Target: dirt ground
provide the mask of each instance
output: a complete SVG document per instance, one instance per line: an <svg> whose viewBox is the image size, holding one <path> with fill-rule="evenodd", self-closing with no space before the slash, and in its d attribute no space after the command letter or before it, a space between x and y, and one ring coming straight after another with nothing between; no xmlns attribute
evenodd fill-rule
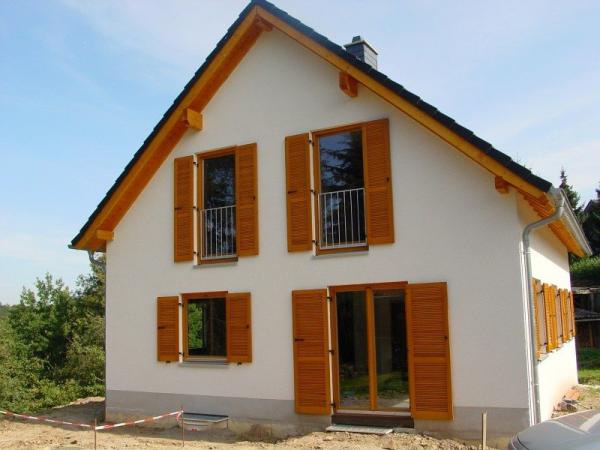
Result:
<svg viewBox="0 0 600 450"><path fill-rule="evenodd" d="M319 432L275 442L254 441L250 436L238 436L227 430L221 430L212 432L186 433L185 448L200 449L216 449L233 448L241 450L260 449L317 449L321 450L366 449L449 450L473 450L479 447L463 444L453 440L440 440L417 434L393 434L382 436L341 433L327 433ZM63 450L94 449L93 432L88 430L68 429L47 424L10 419L0 419L0 448L4 450L25 450L32 449ZM121 428L110 431L98 431L97 436L97 449L104 449L168 449L181 447L181 432L179 428L164 430L145 428ZM45 416L63 420L90 423L96 418L101 417L104 405L102 398L81 399L71 405L46 411Z"/></svg>
<svg viewBox="0 0 600 450"><path fill-rule="evenodd" d="M600 409L600 385L579 385L573 388L578 394L575 405L575 409L571 408L558 409L553 412L553 417L557 417L579 411L594 409Z"/></svg>

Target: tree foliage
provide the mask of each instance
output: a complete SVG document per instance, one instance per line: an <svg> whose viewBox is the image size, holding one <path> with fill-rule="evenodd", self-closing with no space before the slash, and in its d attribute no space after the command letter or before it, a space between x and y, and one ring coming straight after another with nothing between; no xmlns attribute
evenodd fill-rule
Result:
<svg viewBox="0 0 600 450"><path fill-rule="evenodd" d="M90 274L79 277L73 293L60 279L55 279L49 274L37 280L33 289L23 289L19 304L9 307L7 316L0 319L0 406L17 411L32 411L69 402L83 396L102 395L104 387L104 296L105 276L103 267L93 266Z"/></svg>
<svg viewBox="0 0 600 450"><path fill-rule="evenodd" d="M595 255L600 255L600 189L596 189L596 199L589 202L584 212L583 224L583 229Z"/></svg>
<svg viewBox="0 0 600 450"><path fill-rule="evenodd" d="M581 222L583 218L581 213L583 212L581 202L581 198L578 192L568 182L566 171L563 167L561 170L560 177L561 182L559 186L564 192L575 215L579 220Z"/></svg>

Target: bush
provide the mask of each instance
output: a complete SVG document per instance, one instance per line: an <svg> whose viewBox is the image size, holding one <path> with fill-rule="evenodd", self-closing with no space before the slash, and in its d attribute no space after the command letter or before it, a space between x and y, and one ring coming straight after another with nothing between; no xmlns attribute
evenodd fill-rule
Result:
<svg viewBox="0 0 600 450"><path fill-rule="evenodd" d="M72 292L59 280L55 280L49 275L36 281L35 290L24 289L19 304L9 307L7 317L0 317L0 407L19 412L29 412L69 403L81 397L104 395L104 271L97 267L92 267L92 274L79 277L76 291Z"/></svg>
<svg viewBox="0 0 600 450"><path fill-rule="evenodd" d="M570 267L571 276L571 280L574 285L600 285L600 256L593 256L595 257L583 258L572 263Z"/></svg>

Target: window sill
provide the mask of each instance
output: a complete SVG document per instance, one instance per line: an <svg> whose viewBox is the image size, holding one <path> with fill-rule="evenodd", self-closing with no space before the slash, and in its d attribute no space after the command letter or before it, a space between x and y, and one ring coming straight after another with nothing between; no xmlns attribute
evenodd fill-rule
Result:
<svg viewBox="0 0 600 450"><path fill-rule="evenodd" d="M221 367L229 367L229 362L225 359L188 359L178 363L181 366L185 366L194 367L198 366Z"/></svg>
<svg viewBox="0 0 600 450"><path fill-rule="evenodd" d="M365 255L369 254L369 246L362 246L360 247L354 247L334 249L330 249L322 250L317 248L316 253L312 256L314 260L315 259L320 259L332 257L349 256L356 256Z"/></svg>
<svg viewBox="0 0 600 450"><path fill-rule="evenodd" d="M237 265L238 261L238 257L233 257L229 258L215 259L207 260L203 260L193 266L195 268L201 268L213 266L233 266Z"/></svg>

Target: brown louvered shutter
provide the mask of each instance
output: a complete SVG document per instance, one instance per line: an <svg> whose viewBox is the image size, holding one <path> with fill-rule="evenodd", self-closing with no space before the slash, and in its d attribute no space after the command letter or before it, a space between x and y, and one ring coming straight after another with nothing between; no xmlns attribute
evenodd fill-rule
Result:
<svg viewBox="0 0 600 450"><path fill-rule="evenodd" d="M561 320L563 337L563 342L567 342L570 338L569 327L569 313L567 299L567 293L565 289L560 289L559 291L561 310L562 322Z"/></svg>
<svg viewBox="0 0 600 450"><path fill-rule="evenodd" d="M408 284L407 289L407 323L411 409L412 417L416 419L436 419L451 420L453 416L452 396L447 303L447 288L446 283L427 283L423 284Z"/></svg>
<svg viewBox="0 0 600 450"><path fill-rule="evenodd" d="M571 312L571 336L574 337L576 336L576 331L575 312L573 294L572 290L569 290L568 293L569 301L569 305Z"/></svg>
<svg viewBox="0 0 600 450"><path fill-rule="evenodd" d="M555 312L555 299L552 294L552 287L545 283L543 284L544 300L546 315L546 326L548 338L548 342L547 346L549 352L557 347L557 332Z"/></svg>
<svg viewBox="0 0 600 450"><path fill-rule="evenodd" d="M286 137L285 142L286 180L287 214L287 229L288 251L291 252L311 250L312 246L311 194L310 189L310 167L309 144L309 136L308 133Z"/></svg>
<svg viewBox="0 0 600 450"><path fill-rule="evenodd" d="M330 386L328 341L327 296L326 290L301 290L292 292L294 369L295 389L295 409L297 413L308 414L330 414Z"/></svg>
<svg viewBox="0 0 600 450"><path fill-rule="evenodd" d="M543 343L541 331L540 316L540 308L544 305L539 305L538 294L541 288L541 284L539 280L533 279L532 282L533 295L534 315L534 319L536 334L536 358L539 359L542 348Z"/></svg>
<svg viewBox="0 0 600 450"><path fill-rule="evenodd" d="M235 152L236 206L236 222L237 252L238 256L245 256L258 255L259 251L258 222L257 166L257 147L255 143L243 145L237 147Z"/></svg>
<svg viewBox="0 0 600 450"><path fill-rule="evenodd" d="M391 172L391 161L389 139L389 123L388 119L384 119L366 123L364 130L365 135L363 152L365 164L366 207L367 211L367 240L369 244L382 244L394 242L394 233Z"/></svg>
<svg viewBox="0 0 600 450"><path fill-rule="evenodd" d="M251 320L251 293L228 293L226 299L226 303L227 353L227 358L229 362L242 363L252 362L252 343Z"/></svg>
<svg viewBox="0 0 600 450"><path fill-rule="evenodd" d="M179 297L175 296L169 297L157 297L157 357L158 361L169 362L179 360Z"/></svg>
<svg viewBox="0 0 600 450"><path fill-rule="evenodd" d="M176 158L174 162L174 261L177 262L193 260L194 251L193 247L194 243L193 230L193 213L194 199L193 194L194 156L188 156L186 157Z"/></svg>

